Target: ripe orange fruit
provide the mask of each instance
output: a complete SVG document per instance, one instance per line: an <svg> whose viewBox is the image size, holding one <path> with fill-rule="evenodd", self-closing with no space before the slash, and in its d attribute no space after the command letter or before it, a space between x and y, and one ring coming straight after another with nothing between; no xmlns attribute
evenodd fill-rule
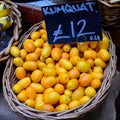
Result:
<svg viewBox="0 0 120 120"><path fill-rule="evenodd" d="M87 59L95 59L97 56L97 52L95 50L89 49L85 51L84 52L84 57Z"/></svg>
<svg viewBox="0 0 120 120"><path fill-rule="evenodd" d="M41 106L41 110L49 112L54 112L54 108L53 105L49 104L44 104Z"/></svg>
<svg viewBox="0 0 120 120"><path fill-rule="evenodd" d="M41 35L39 31L33 31L30 35L30 36L32 40L35 40L41 37L39 36Z"/></svg>
<svg viewBox="0 0 120 120"><path fill-rule="evenodd" d="M59 75L61 73L67 73L67 70L66 69L62 67L58 67L56 70L57 74Z"/></svg>
<svg viewBox="0 0 120 120"><path fill-rule="evenodd" d="M22 78L22 79L18 81L18 84L20 84L24 90L26 88L31 84L31 79L28 77L24 77L26 78Z"/></svg>
<svg viewBox="0 0 120 120"><path fill-rule="evenodd" d="M34 108L35 106L35 101L32 99L27 99L26 101L25 99L25 104L30 107Z"/></svg>
<svg viewBox="0 0 120 120"><path fill-rule="evenodd" d="M53 48L53 45L48 43L48 41L46 41L45 43L44 41L43 47L49 46L49 47Z"/></svg>
<svg viewBox="0 0 120 120"><path fill-rule="evenodd" d="M40 48L36 48L34 52L34 53L38 55L39 58L41 54L41 52L42 49Z"/></svg>
<svg viewBox="0 0 120 120"><path fill-rule="evenodd" d="M63 52L61 58L65 59L69 59L69 53Z"/></svg>
<svg viewBox="0 0 120 120"><path fill-rule="evenodd" d="M110 53L105 49L100 49L99 54L100 58L104 61L108 61L110 58Z"/></svg>
<svg viewBox="0 0 120 120"><path fill-rule="evenodd" d="M66 69L67 70L71 70L73 66L71 62L67 59L65 59L61 58L59 61L60 66Z"/></svg>
<svg viewBox="0 0 120 120"><path fill-rule="evenodd" d="M26 39L23 44L24 49L28 52L33 52L35 50L35 46L33 40L29 39Z"/></svg>
<svg viewBox="0 0 120 120"><path fill-rule="evenodd" d="M38 82L36 83L40 82L43 76L43 75L42 71L37 69L38 70L34 70L31 74L31 80L34 82Z"/></svg>
<svg viewBox="0 0 120 120"><path fill-rule="evenodd" d="M40 60L37 61L38 67L41 71L44 67L46 67L46 64L45 63L40 61Z"/></svg>
<svg viewBox="0 0 120 120"><path fill-rule="evenodd" d="M106 66L106 62L104 61L100 58L96 58L94 62L96 66L101 66L99 67L105 68Z"/></svg>
<svg viewBox="0 0 120 120"><path fill-rule="evenodd" d="M98 66L94 66L93 68L93 72L98 72L103 73L103 71L102 67Z"/></svg>
<svg viewBox="0 0 120 120"><path fill-rule="evenodd" d="M53 92L55 91L53 87L48 87L50 88L46 88L43 94L43 95L48 93Z"/></svg>
<svg viewBox="0 0 120 120"><path fill-rule="evenodd" d="M44 41L45 40L39 38L35 40L34 43L35 47L38 48L39 48L43 47Z"/></svg>
<svg viewBox="0 0 120 120"><path fill-rule="evenodd" d="M87 59L87 61L90 65L92 68L94 65L94 60L92 59Z"/></svg>
<svg viewBox="0 0 120 120"><path fill-rule="evenodd" d="M69 75L66 73L61 73L58 75L58 79L60 83L65 84L69 81Z"/></svg>
<svg viewBox="0 0 120 120"><path fill-rule="evenodd" d="M26 63L25 61L23 65L24 69L32 71L36 70L38 67L38 66L37 62L33 61L26 61Z"/></svg>
<svg viewBox="0 0 120 120"><path fill-rule="evenodd" d="M80 104L79 100L75 100L71 101L68 105L69 110L70 109L75 108L79 106L80 106Z"/></svg>
<svg viewBox="0 0 120 120"><path fill-rule="evenodd" d="M37 54L33 52L34 53L30 53L26 55L26 60L29 61L37 61L38 59L38 55Z"/></svg>
<svg viewBox="0 0 120 120"><path fill-rule="evenodd" d="M96 90L94 88L89 86L90 87L85 88L85 95L90 97L90 98L96 95Z"/></svg>
<svg viewBox="0 0 120 120"><path fill-rule="evenodd" d="M18 92L17 99L21 102L25 102L27 99L26 91L24 90L22 90L19 94Z"/></svg>
<svg viewBox="0 0 120 120"><path fill-rule="evenodd" d="M75 56L79 56L79 49L76 47L72 47L69 54L70 54L70 57Z"/></svg>
<svg viewBox="0 0 120 120"><path fill-rule="evenodd" d="M56 69L60 67L60 66L59 62L56 62L55 67Z"/></svg>
<svg viewBox="0 0 120 120"><path fill-rule="evenodd" d="M70 96L69 96L65 94L61 95L60 98L59 103L62 104L69 104L69 103L71 100Z"/></svg>
<svg viewBox="0 0 120 120"><path fill-rule="evenodd" d="M88 86L90 83L92 79L92 75L90 74L85 73L85 75L84 73L81 77L80 75L79 81L80 85L84 87Z"/></svg>
<svg viewBox="0 0 120 120"><path fill-rule="evenodd" d="M50 104L54 105L54 104L58 103L60 97L59 92L58 94L55 90L54 92L51 92L43 95L43 102L47 103L45 104Z"/></svg>
<svg viewBox="0 0 120 120"><path fill-rule="evenodd" d="M18 57L20 53L20 52L19 48L13 45L14 46L11 46L10 50L10 54L15 57Z"/></svg>
<svg viewBox="0 0 120 120"><path fill-rule="evenodd" d="M83 105L90 101L90 97L88 96L82 96L79 100L80 104Z"/></svg>
<svg viewBox="0 0 120 120"><path fill-rule="evenodd" d="M51 76L56 76L56 70L52 68L52 69L49 67L44 67L42 70L43 73L46 77Z"/></svg>
<svg viewBox="0 0 120 120"><path fill-rule="evenodd" d="M65 104L60 104L56 106L55 111L63 111L68 110L68 106Z"/></svg>
<svg viewBox="0 0 120 120"><path fill-rule="evenodd" d="M46 33L46 29L42 28L39 30L40 34L40 35Z"/></svg>
<svg viewBox="0 0 120 120"><path fill-rule="evenodd" d="M41 34L41 39L45 40L43 41L48 41L48 39L47 32Z"/></svg>
<svg viewBox="0 0 120 120"><path fill-rule="evenodd" d="M90 41L89 44L90 48L95 49L97 47L98 43L97 41Z"/></svg>
<svg viewBox="0 0 120 120"><path fill-rule="evenodd" d="M55 77L54 76L51 76L47 77L41 80L41 85L45 88L53 87L56 83L57 81Z"/></svg>
<svg viewBox="0 0 120 120"><path fill-rule="evenodd" d="M70 44L65 44L63 47L63 51L65 52L69 52L71 48Z"/></svg>
<svg viewBox="0 0 120 120"><path fill-rule="evenodd" d="M55 67L54 63L48 63L46 67L48 68L55 69Z"/></svg>
<svg viewBox="0 0 120 120"><path fill-rule="evenodd" d="M20 52L20 56L23 60L24 58L25 60L27 53L25 49L21 49Z"/></svg>
<svg viewBox="0 0 120 120"><path fill-rule="evenodd" d="M103 73L99 72L91 72L92 77L95 78L102 80L104 76Z"/></svg>
<svg viewBox="0 0 120 120"><path fill-rule="evenodd" d="M21 57L15 57L13 60L14 65L18 67L19 66L23 66L24 61L23 60Z"/></svg>
<svg viewBox="0 0 120 120"><path fill-rule="evenodd" d="M77 42L77 46L80 51L83 52L87 50L88 48L88 42Z"/></svg>
<svg viewBox="0 0 120 120"><path fill-rule="evenodd" d="M103 39L100 41L98 41L98 45L100 49L105 48L103 49L108 49L109 47L109 40L107 36L103 33L102 36L103 34Z"/></svg>
<svg viewBox="0 0 120 120"><path fill-rule="evenodd" d="M58 85L57 83L54 87L55 91L59 93L59 94L63 94L65 89L63 84L58 83Z"/></svg>
<svg viewBox="0 0 120 120"><path fill-rule="evenodd" d="M34 82L30 84L30 88L31 86L36 92L37 93L43 93L44 91L44 87L39 83L34 83Z"/></svg>
<svg viewBox="0 0 120 120"><path fill-rule="evenodd" d="M84 73L89 71L91 67L90 65L91 64L86 61L82 60L83 61L79 61L77 64L77 67L79 71Z"/></svg>
<svg viewBox="0 0 120 120"><path fill-rule="evenodd" d="M23 88L22 87L20 84L16 83L17 84L14 84L12 88L13 92L17 94L21 92Z"/></svg>
<svg viewBox="0 0 120 120"><path fill-rule="evenodd" d="M69 76L69 78L79 78L80 77L80 73L78 69L75 67L68 72Z"/></svg>
<svg viewBox="0 0 120 120"><path fill-rule="evenodd" d="M76 79L70 79L67 83L67 89L71 90L75 90L78 86L79 85L79 81Z"/></svg>
<svg viewBox="0 0 120 120"><path fill-rule="evenodd" d="M54 48L53 48L51 52L51 56L53 60L58 61L61 57L62 53L60 48L56 47Z"/></svg>
<svg viewBox="0 0 120 120"><path fill-rule="evenodd" d="M64 90L64 94L65 94L69 96L73 95L72 94L72 90L66 89Z"/></svg>
<svg viewBox="0 0 120 120"><path fill-rule="evenodd" d="M26 77L26 70L22 67L17 67L15 70L15 74L17 78L17 79L21 79L25 77Z"/></svg>
<svg viewBox="0 0 120 120"><path fill-rule="evenodd" d="M46 58L45 58L42 56L41 55L39 60L42 62L45 62Z"/></svg>
<svg viewBox="0 0 120 120"><path fill-rule="evenodd" d="M49 68L55 70L55 66L54 63L48 63L46 66L46 68Z"/></svg>
<svg viewBox="0 0 120 120"><path fill-rule="evenodd" d="M91 82L91 86L96 89L99 89L101 86L101 80L97 78L95 80L94 78Z"/></svg>
<svg viewBox="0 0 120 120"><path fill-rule="evenodd" d="M25 91L28 98L31 99L35 100L37 95L36 91L31 87L27 87Z"/></svg>
<svg viewBox="0 0 120 120"><path fill-rule="evenodd" d="M80 57L75 55L75 56L70 57L70 61L72 64L73 65L77 65L77 63L81 60Z"/></svg>
<svg viewBox="0 0 120 120"><path fill-rule="evenodd" d="M48 58L50 56L51 52L51 47L50 46L46 46L42 48L41 52L41 56L44 58Z"/></svg>
<svg viewBox="0 0 120 120"><path fill-rule="evenodd" d="M91 74L92 70L92 68L86 73Z"/></svg>
<svg viewBox="0 0 120 120"><path fill-rule="evenodd" d="M71 99L74 100L79 100L83 95L84 97L84 89L82 87L78 87L72 94Z"/></svg>
<svg viewBox="0 0 120 120"><path fill-rule="evenodd" d="M55 64L54 60L50 57L48 57L45 62L46 62L46 64L52 63Z"/></svg>
<svg viewBox="0 0 120 120"><path fill-rule="evenodd" d="M36 102L44 100L43 99L43 94L37 94L35 101Z"/></svg>
<svg viewBox="0 0 120 120"><path fill-rule="evenodd" d="M41 100L39 101L35 101L35 109L40 110L41 110L43 105L46 104Z"/></svg>

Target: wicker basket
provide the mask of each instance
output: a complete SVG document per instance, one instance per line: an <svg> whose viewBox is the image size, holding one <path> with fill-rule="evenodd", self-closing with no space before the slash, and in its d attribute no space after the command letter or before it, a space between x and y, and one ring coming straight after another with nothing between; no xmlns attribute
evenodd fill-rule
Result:
<svg viewBox="0 0 120 120"><path fill-rule="evenodd" d="M110 43L109 52L111 53L111 57L107 66L104 71L104 74L105 76L101 87L95 96L86 104L82 106L78 107L74 109L69 110L62 112L46 112L38 110L36 110L25 105L26 104L21 103L17 100L16 96L13 92L11 88L17 81L14 71L15 71L15 67L13 64L13 57L10 57L7 62L4 72L3 77L3 88L4 96L10 107L13 111L21 114L25 117L29 118L30 119L38 119L43 120L41 119L50 120L57 120L62 119L60 120L69 119L74 119L81 118L86 114L94 109L96 109L101 102L106 96L111 85L115 71L116 71L116 60L115 49L115 45L114 45L108 32L105 32L105 34L109 37ZM19 43L18 47L21 48L23 43L26 38L28 38L32 31L39 30L37 29L41 28L41 22L40 22L31 27L27 32L22 35L20 39L20 45Z"/></svg>
<svg viewBox="0 0 120 120"><path fill-rule="evenodd" d="M1 1L0 2L1 3L5 3L10 9L10 13L8 14L12 17L13 21L13 27L12 31L13 29L12 37L11 37L9 42L6 48L3 49L0 53L0 62L4 61L8 59L9 55L10 48L12 44L17 44L17 43L19 36L20 32L21 34L21 26L22 28L21 23L21 14L19 10L17 9L17 5L9 0L3 0Z"/></svg>
<svg viewBox="0 0 120 120"><path fill-rule="evenodd" d="M115 3L111 3L110 0L99 0L99 5L101 16L103 26L105 27L120 28L120 2Z"/></svg>

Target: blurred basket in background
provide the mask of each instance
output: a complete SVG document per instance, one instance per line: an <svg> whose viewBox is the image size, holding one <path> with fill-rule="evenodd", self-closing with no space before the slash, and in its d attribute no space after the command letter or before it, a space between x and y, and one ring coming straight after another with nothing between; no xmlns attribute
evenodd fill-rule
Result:
<svg viewBox="0 0 120 120"><path fill-rule="evenodd" d="M111 3L110 0L98 0L99 2L98 1L99 5L101 17L101 21L103 26L104 27L119 28L120 26L120 2L115 3Z"/></svg>
<svg viewBox="0 0 120 120"><path fill-rule="evenodd" d="M11 45L19 43L18 42L19 35L21 32L21 27L22 29L21 20L21 14L19 10L18 11L18 6L16 4L9 0L2 0L1 2L0 0L0 4L2 3L6 4L9 8L10 9L9 16L13 19L13 23L10 29L6 30L2 32L1 31L0 39L2 42L0 43L6 44L4 48L2 44L0 47L1 48L3 49L0 51L0 62L2 62L8 59L9 55L9 53Z"/></svg>
<svg viewBox="0 0 120 120"><path fill-rule="evenodd" d="M17 82L17 79L15 75L15 67L13 63L13 57L10 57L7 62L3 76L3 88L4 96L10 107L13 111L19 113L25 117L32 119L56 120L71 119L77 119L81 118L89 112L97 108L99 104L103 101L107 94L110 87L112 83L113 77L115 73L116 69L116 62L115 47L109 34L109 33L104 31L104 32L108 37L110 42L109 51L111 53L111 57L107 66L104 71L104 77L101 88L100 88L95 96L86 104L75 108L70 110L67 110L63 112L46 112L32 108L29 107L24 104L19 102L16 96L12 90L12 86ZM20 41L18 47L22 49L22 45L25 40L25 39L29 38L30 34L34 31L39 30L41 27L41 22L38 23L33 25L27 32L23 34L19 40Z"/></svg>

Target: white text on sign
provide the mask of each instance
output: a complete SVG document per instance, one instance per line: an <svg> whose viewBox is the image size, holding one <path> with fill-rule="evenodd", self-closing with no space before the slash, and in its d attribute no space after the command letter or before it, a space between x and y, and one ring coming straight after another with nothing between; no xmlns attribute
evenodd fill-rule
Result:
<svg viewBox="0 0 120 120"><path fill-rule="evenodd" d="M43 8L43 11L45 15L52 15L57 13L62 12L65 14L70 13L81 12L79 11L93 12L94 11L93 6L95 3L93 2L87 2L85 3L81 3L80 5L78 4L72 5L68 4L59 6L49 7Z"/></svg>

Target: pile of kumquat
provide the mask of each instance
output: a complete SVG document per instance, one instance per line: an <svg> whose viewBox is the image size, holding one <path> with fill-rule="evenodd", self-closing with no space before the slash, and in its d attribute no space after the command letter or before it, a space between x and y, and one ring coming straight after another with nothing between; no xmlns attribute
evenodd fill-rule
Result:
<svg viewBox="0 0 120 120"><path fill-rule="evenodd" d="M48 44L48 39L44 21L42 27L38 30L32 32L29 37L24 41L21 49L16 46L11 46L10 52L13 57L13 61L15 68L15 75L18 81L12 86L12 89L16 95L17 99L21 102L26 104L26 105L38 110L49 111L49 112L62 111L68 110L85 104L86 103L91 100L91 98L95 96L100 88L103 80L104 80L104 70L110 58L110 54L108 49L110 44L107 36L103 32L103 39L100 41L83 42L68 44Z"/></svg>

